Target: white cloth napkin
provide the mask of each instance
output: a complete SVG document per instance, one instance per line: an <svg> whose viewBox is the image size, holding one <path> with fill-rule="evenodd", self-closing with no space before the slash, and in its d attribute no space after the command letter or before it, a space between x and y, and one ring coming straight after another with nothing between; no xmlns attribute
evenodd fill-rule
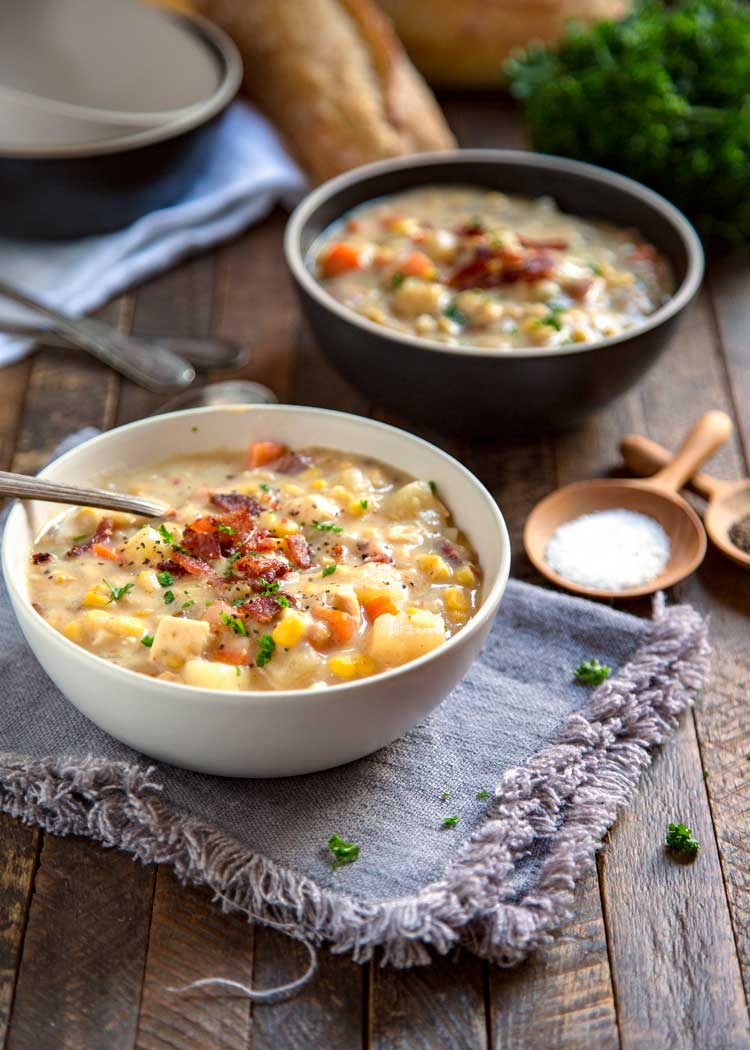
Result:
<svg viewBox="0 0 750 1050"><path fill-rule="evenodd" d="M183 199L176 204L149 214L119 232L66 242L26 242L0 238L0 273L7 280L45 302L75 317L89 312L132 285L174 264L177 260L226 239L265 217L278 201L291 205L306 188L303 174L286 153L269 122L243 101L234 102L223 118L209 159ZM0 367L24 356L33 344L29 340L0 334ZM33 324L38 318L0 298L0 323Z"/></svg>

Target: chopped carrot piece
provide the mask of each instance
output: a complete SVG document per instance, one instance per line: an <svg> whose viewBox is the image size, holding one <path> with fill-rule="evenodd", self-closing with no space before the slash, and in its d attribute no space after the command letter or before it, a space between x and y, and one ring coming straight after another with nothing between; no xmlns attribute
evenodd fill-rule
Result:
<svg viewBox="0 0 750 1050"><path fill-rule="evenodd" d="M425 279L433 279L437 274L437 270L432 260L424 253L420 251L414 251L408 255L400 266L400 270L404 275Z"/></svg>
<svg viewBox="0 0 750 1050"><path fill-rule="evenodd" d="M322 276L327 277L336 276L347 271L361 268L362 262L362 253L360 249L345 243L332 243L320 256L318 261Z"/></svg>
<svg viewBox="0 0 750 1050"><path fill-rule="evenodd" d="M114 562L120 562L120 556L118 552L103 544L99 543L92 544L92 552L97 556Z"/></svg>
<svg viewBox="0 0 750 1050"><path fill-rule="evenodd" d="M246 648L237 650L225 649L218 649L214 654L214 661L235 666L242 666L247 664L248 660L248 651Z"/></svg>
<svg viewBox="0 0 750 1050"><path fill-rule="evenodd" d="M381 615L386 614L392 614L394 615L398 613L398 608L391 598L383 595L372 599L364 604L364 608L366 616L371 622Z"/></svg>
<svg viewBox="0 0 750 1050"><path fill-rule="evenodd" d="M288 451L286 446L279 443L267 441L260 441L251 443L248 450L248 464L250 468L260 467L268 464L278 459Z"/></svg>
<svg viewBox="0 0 750 1050"><path fill-rule="evenodd" d="M200 516L191 522L190 527L195 532L206 534L213 533L217 531L216 525L212 519L208 516Z"/></svg>
<svg viewBox="0 0 750 1050"><path fill-rule="evenodd" d="M336 643L343 643L349 641L354 635L357 625L356 619L350 614L343 611L322 606L318 606L312 609L313 616L326 622Z"/></svg>

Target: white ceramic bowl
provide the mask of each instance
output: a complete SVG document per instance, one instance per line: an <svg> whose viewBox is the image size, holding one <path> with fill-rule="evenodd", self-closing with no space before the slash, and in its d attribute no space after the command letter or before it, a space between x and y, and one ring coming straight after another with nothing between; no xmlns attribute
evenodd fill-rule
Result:
<svg viewBox="0 0 750 1050"><path fill-rule="evenodd" d="M101 434L58 459L41 473L46 478L81 485L94 483L104 473L151 464L171 455L225 448L243 450L252 439L280 440L294 447L320 445L372 456L418 477L432 479L479 556L484 579L480 608L466 626L441 647L414 662L369 678L314 691L258 692L221 692L152 679L108 662L71 642L55 630L30 606L26 576L34 531L61 511L57 504L14 505L3 538L2 565L13 607L28 643L47 673L71 702L100 727L128 745L158 759L203 772L232 776L273 777L318 771L356 759L392 742L421 720L449 694L479 652L495 616L509 575L510 545L505 523L492 496L467 469L437 448L405 432L366 418L311 408L273 405L197 409L150 418Z"/></svg>

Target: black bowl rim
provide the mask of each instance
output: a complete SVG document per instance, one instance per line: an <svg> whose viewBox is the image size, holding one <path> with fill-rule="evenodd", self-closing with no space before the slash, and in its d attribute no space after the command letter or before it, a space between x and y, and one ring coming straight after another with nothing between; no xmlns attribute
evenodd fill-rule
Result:
<svg viewBox="0 0 750 1050"><path fill-rule="evenodd" d="M177 115L167 113L165 121L155 122L151 127L129 133L123 124L113 124L114 136L91 142L72 143L51 148L43 144L21 148L5 147L0 141L0 159L59 160L107 155L130 151L174 138L208 122L227 107L239 90L243 74L243 64L239 50L231 38L219 26L196 14L165 10L157 13L183 25L186 31L194 33L216 54L223 66L220 82L215 92L209 97L200 102L177 111ZM85 119L106 119L106 111L77 107Z"/></svg>
<svg viewBox="0 0 750 1050"><path fill-rule="evenodd" d="M704 271L704 255L699 235L684 215L661 195L632 179L601 167L568 158L514 149L458 149L390 158L359 167L331 179L311 191L297 206L287 222L284 239L286 261L298 285L323 308L339 316L342 320L376 336L418 349L463 357L471 356L499 360L572 356L624 343L658 327L678 314L694 297L700 286ZM302 232L312 212L341 191L372 176L422 167L429 168L448 164L455 165L457 161L468 165L479 164L506 166L520 163L555 172L584 175L631 196L661 214L680 237L686 250L687 262L685 277L671 298L640 325L617 335L589 342L549 348L532 347L504 348L453 346L423 337L399 332L371 321L340 303L324 289L307 267L300 246Z"/></svg>

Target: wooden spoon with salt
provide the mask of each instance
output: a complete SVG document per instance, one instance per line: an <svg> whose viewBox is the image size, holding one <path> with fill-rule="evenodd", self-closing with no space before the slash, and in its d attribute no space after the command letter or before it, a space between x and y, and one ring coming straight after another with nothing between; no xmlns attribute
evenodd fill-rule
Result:
<svg viewBox="0 0 750 1050"><path fill-rule="evenodd" d="M724 412L712 411L705 414L690 431L676 455L655 475L645 480L602 479L570 484L550 494L533 509L525 524L523 539L527 555L536 569L555 584L576 594L601 599L630 598L641 597L671 586L688 576L698 568L705 555L707 544L705 531L698 515L678 493L687 480L731 435L733 428L732 420ZM568 580L553 570L546 560L546 550L550 539L559 527L583 515L623 508L649 517L660 525L670 539L670 557L663 571L648 582L627 589L613 590L584 586Z"/></svg>
<svg viewBox="0 0 750 1050"><path fill-rule="evenodd" d="M750 553L746 553L733 543L729 537L729 530L734 523L750 514L750 479L734 481L719 480L703 473L692 475L689 483L691 488L709 502L704 515L704 523L710 539L724 555L746 568L750 569ZM638 475L651 475L672 461L672 453L662 446L640 435L629 435L621 442L620 449L625 463L632 472Z"/></svg>

